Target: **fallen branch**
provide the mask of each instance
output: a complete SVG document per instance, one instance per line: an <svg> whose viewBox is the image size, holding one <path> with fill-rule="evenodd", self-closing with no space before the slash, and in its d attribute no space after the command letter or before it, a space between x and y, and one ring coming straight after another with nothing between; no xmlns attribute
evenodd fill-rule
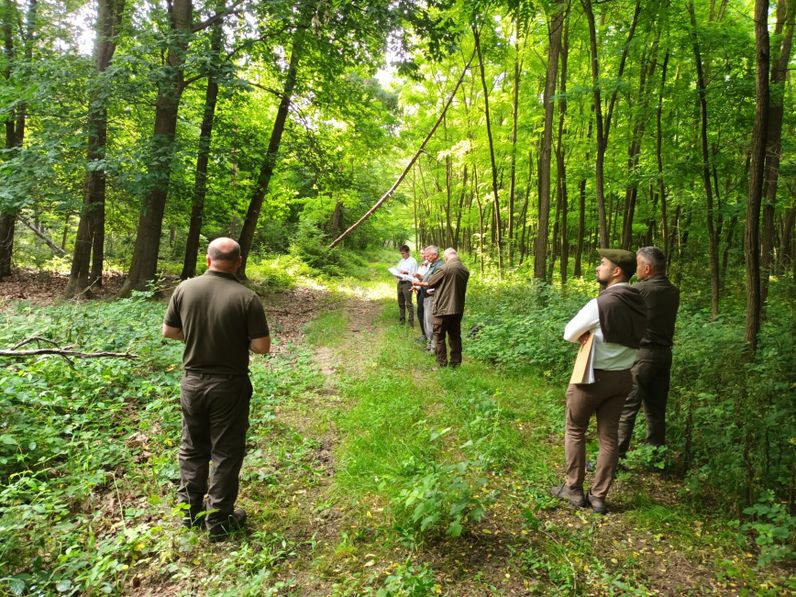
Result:
<svg viewBox="0 0 796 597"><path fill-rule="evenodd" d="M425 146L443 120L447 111L453 100L466 74L475 55L475 49L464 68L444 107L437 120L422 142L419 148L404 169L398 178L385 194L356 222L352 225L328 246L329 250L333 248L374 213L389 199L408 173L418 158L424 151Z"/></svg>
<svg viewBox="0 0 796 597"><path fill-rule="evenodd" d="M40 238L57 254L62 256L66 254L65 250L60 247L47 236L44 231L37 227L31 222L19 214L16 218L31 230Z"/></svg>
<svg viewBox="0 0 796 597"><path fill-rule="evenodd" d="M138 359L137 355L129 353L105 352L83 352L69 349L49 348L42 348L38 349L14 350L0 350L0 357L21 358L26 358L31 356L46 355L56 355L66 357L91 358L121 358L133 360Z"/></svg>

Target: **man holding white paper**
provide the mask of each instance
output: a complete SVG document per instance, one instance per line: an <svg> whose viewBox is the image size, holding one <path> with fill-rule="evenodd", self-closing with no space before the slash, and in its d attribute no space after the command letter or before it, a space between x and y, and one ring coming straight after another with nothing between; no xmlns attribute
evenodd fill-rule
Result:
<svg viewBox="0 0 796 597"><path fill-rule="evenodd" d="M597 279L603 289L598 297L589 301L567 325L564 332L564 339L574 343L584 343L593 335L592 355L590 359L592 383L570 383L567 389L565 445L566 463L566 482L552 489L553 495L566 499L575 507L591 506L594 512L604 515L607 511L605 499L612 483L618 456L618 425L625 399L632 386L631 369L646 326L646 311L643 299L638 291L627 284L635 272L636 262L635 255L628 251L616 249L597 249L602 259L596 270ZM600 447L593 482L587 498L583 492L586 459L585 450L585 436L592 415L596 415L598 438Z"/></svg>

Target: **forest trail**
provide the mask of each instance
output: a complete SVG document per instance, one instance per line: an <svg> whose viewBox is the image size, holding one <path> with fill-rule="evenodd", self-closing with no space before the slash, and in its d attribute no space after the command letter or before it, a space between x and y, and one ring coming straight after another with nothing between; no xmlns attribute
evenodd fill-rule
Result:
<svg viewBox="0 0 796 597"><path fill-rule="evenodd" d="M253 397L239 503L250 514L247 530L222 543L210 544L204 533L180 528L175 502L180 421L178 396L180 345L164 341L158 333L166 304L143 297L128 301L63 302L45 292L46 280L14 287L37 305L7 297L2 303L7 345L41 330L89 346L99 327L112 327L148 359L143 363L81 362L76 372L55 358L18 364L20 375L4 377L5 388L35 405L11 425L43 445L61 445L63 414L81 416L81 429L69 431L70 456L39 472L28 460L3 491L17 521L0 553L19 558L8 579L16 586L76 587L135 595L216 594L265 595L582 595L782 594L789 589L787 568L755 568L756 556L738 544L739 525L695 501L684 483L634 464L619 474L609 497L609 516L563 507L547 490L561 477L564 382L536 371L511 372L474 358L474 339L464 338L464 363L459 370L434 370L434 359L416 340L420 330L398 325L393 286L373 269L369 280L303 285L262 296L274 340L272 356L252 358ZM26 475L58 480L28 506ZM53 561L35 570L26 566L42 553L38 544L53 544ZM70 546L70 567L60 566L60 545Z"/></svg>
<svg viewBox="0 0 796 597"><path fill-rule="evenodd" d="M294 595L357 595L392 581L398 586L428 586L421 594L474 595L515 595L574 592L588 594L624 587L639 594L734 593L738 587L729 574L722 580L722 569L749 556L724 553L724 532L709 521L690 521L677 496L685 490L675 481L650 472L620 476L611 495L612 514L604 517L565 508L547 496L548 479L558 478L562 460L560 434L540 433L537 413L499 411L490 424L507 426L500 434L516 434L540 460L536 462L517 462L514 468L484 471L482 480L497 497L481 522L471 521L461 538L449 538L435 533L414 544L392 520L390 500L379 490L352 489L353 469L362 450L367 452L384 421L356 422L356 411L369 396L348 389L363 385L374 393L395 373L417 383L399 387L398 393L374 400L401 403L401 392L417 392L423 397L420 416L411 426L444 426L450 421L446 409L460 408L471 385L493 395L564 391L560 387L535 388L536 381L511 377L468 359L465 343L465 366L459 371L432 372L433 356L420 351L414 341L419 331L398 326L390 291L383 286L377 290L355 286L325 304L328 309L304 326L308 337L296 337L297 347L307 341L312 347L309 357L320 377L314 390L278 407L274 414L280 429L308 450L291 452L307 462L305 468L283 470L266 499L283 503L265 524L281 533L294 548L276 575ZM399 466L404 440L399 433L387 449L388 468ZM462 458L461 449L448 445L440 455L443 459ZM697 538L692 545L681 526L694 525ZM415 408L407 395L406 413ZM450 435L470 433L464 429L454 429Z"/></svg>

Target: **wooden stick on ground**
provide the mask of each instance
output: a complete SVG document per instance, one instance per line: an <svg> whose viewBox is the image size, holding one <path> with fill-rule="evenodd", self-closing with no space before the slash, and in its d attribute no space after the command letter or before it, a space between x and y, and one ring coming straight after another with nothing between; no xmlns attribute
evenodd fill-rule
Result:
<svg viewBox="0 0 796 597"><path fill-rule="evenodd" d="M356 222L331 243L328 248L333 248L354 230L370 217L394 192L398 187L423 151L426 144L430 139L442 121L455 96L457 91L465 76L475 55L475 49L464 68L442 111L434 125L426 136L418 149L396 181L384 195Z"/></svg>
<svg viewBox="0 0 796 597"><path fill-rule="evenodd" d="M0 357L21 358L42 355L57 355L67 357L92 358L121 358L133 360L138 359L137 355L129 353L105 352L107 351L95 352L83 352L69 349L51 348L41 348L37 349L15 350L0 350Z"/></svg>

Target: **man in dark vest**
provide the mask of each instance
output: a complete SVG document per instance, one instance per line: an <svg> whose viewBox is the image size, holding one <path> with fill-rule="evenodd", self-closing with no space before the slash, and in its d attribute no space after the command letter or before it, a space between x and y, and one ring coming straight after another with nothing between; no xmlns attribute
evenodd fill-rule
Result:
<svg viewBox="0 0 796 597"><path fill-rule="evenodd" d="M597 298L588 302L566 326L563 338L574 343L584 343L590 335L594 335L592 353L593 383L569 384L566 394L566 427L565 434L566 482L551 489L554 496L566 499L576 507L591 506L594 512L604 515L607 511L606 496L612 483L618 458L617 443L617 429L625 399L632 386L631 369L646 326L646 315L644 303L639 291L627 284L636 267L635 255L629 251L614 249L598 249L601 261L596 270L597 279L603 289ZM599 450L593 481L588 496L584 496L583 488L586 461L585 436L592 415L596 415Z"/></svg>
<svg viewBox="0 0 796 597"><path fill-rule="evenodd" d="M163 337L185 341L183 360L184 375L181 382L182 438L179 454L180 473L179 502L185 506L184 525L189 528L204 523L212 541L223 539L231 531L241 527L245 519L245 511L234 508L239 489L239 474L243 460L252 388L248 375L249 353L265 354L270 351L270 335L263 307L256 294L239 283L234 274L242 262L239 244L230 238L217 238L209 244L207 254L208 269L204 275L182 282L173 292L162 326ZM212 478L208 479L211 460L213 464Z"/></svg>
<svg viewBox="0 0 796 597"><path fill-rule="evenodd" d="M462 357L461 324L465 303L466 288L469 277L469 271L460 260L455 249L449 248L444 251L444 265L429 275L427 273L427 280L416 284L434 290L433 309L433 334L436 340L435 351L438 366L443 367L450 366L455 368L461 365ZM450 363L448 359L446 345L446 335L450 346Z"/></svg>
<svg viewBox="0 0 796 597"><path fill-rule="evenodd" d="M666 276L666 260L662 251L655 247L642 247L636 254L638 283L633 286L640 292L646 305L647 325L632 371L633 387L626 399L619 425L619 458L624 458L629 448L637 414L643 404L647 424L646 443L655 446L665 445L665 415L670 379L675 322L679 306L679 289L670 283Z"/></svg>

